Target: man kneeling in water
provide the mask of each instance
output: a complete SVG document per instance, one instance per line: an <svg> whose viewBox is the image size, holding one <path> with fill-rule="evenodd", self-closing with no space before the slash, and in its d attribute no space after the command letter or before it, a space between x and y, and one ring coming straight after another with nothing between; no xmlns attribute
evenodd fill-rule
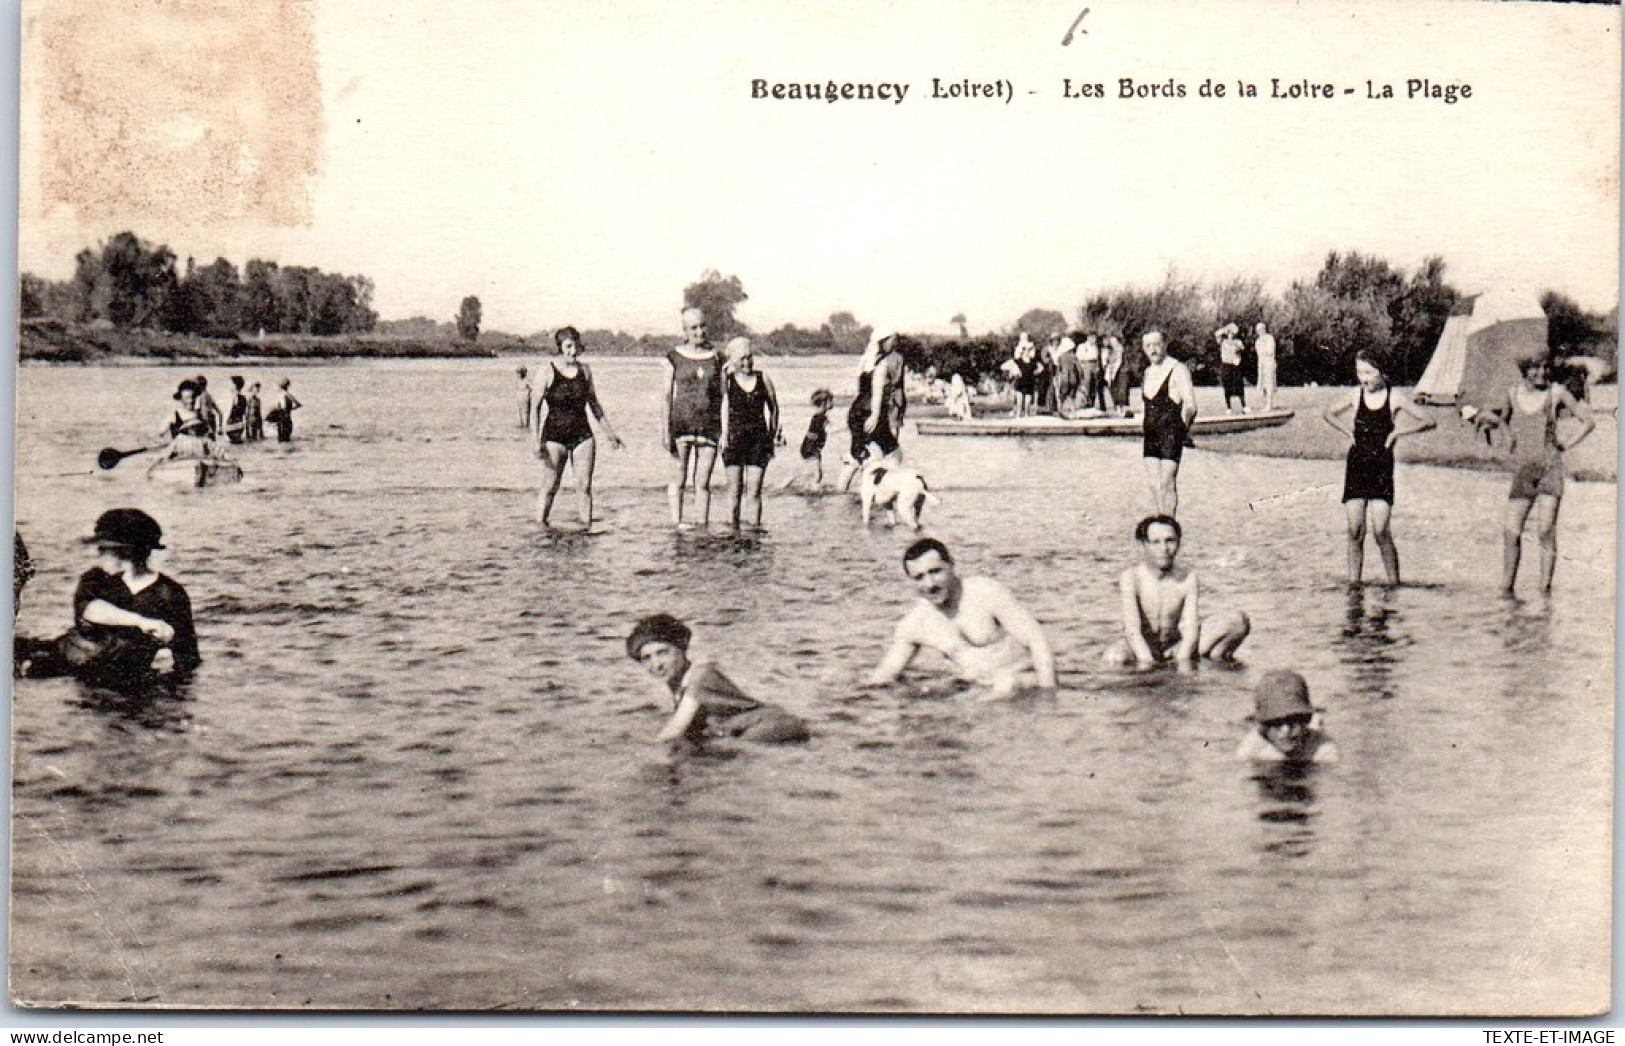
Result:
<svg viewBox="0 0 1625 1046"><path fill-rule="evenodd" d="M1005 586L987 577L958 578L948 548L935 538L922 538L904 551L903 568L922 599L897 624L892 645L867 682L871 685L884 685L897 680L921 647L933 648L951 661L963 679L992 687L992 698L1007 697L1022 687L1056 688L1053 654L1040 625Z"/></svg>
<svg viewBox="0 0 1625 1046"><path fill-rule="evenodd" d="M1250 632L1250 620L1242 611L1214 614L1204 619L1199 616L1199 584L1195 572L1175 565L1182 534L1179 522L1169 515L1153 515L1141 520L1135 531L1144 562L1124 571L1120 579L1125 638L1110 645L1103 656L1109 664L1124 666L1137 663L1141 668L1170 661L1184 668L1200 657L1230 659Z"/></svg>
<svg viewBox="0 0 1625 1046"><path fill-rule="evenodd" d="M687 652L693 632L684 623L668 614L657 614L640 620L627 639L627 654L651 675L665 683L674 697L674 712L656 739L663 742L695 741L718 736L772 743L805 741L810 736L806 724L794 715L749 697L712 664L690 662Z"/></svg>

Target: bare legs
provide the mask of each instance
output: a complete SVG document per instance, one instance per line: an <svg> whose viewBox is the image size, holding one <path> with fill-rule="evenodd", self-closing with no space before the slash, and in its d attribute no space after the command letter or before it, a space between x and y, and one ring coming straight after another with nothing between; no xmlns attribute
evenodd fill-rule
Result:
<svg viewBox="0 0 1625 1046"><path fill-rule="evenodd" d="M538 498L536 520L550 526L550 516L557 493L561 484L564 467L567 461L571 464L579 505L580 518L584 529L591 527L593 506L592 483L596 457L595 439L588 439L572 450L559 443L549 441L545 446L544 465L548 473Z"/></svg>
<svg viewBox="0 0 1625 1046"><path fill-rule="evenodd" d="M1549 595L1554 575L1557 555L1556 524L1561 499L1544 493L1532 499L1509 499L1504 517L1502 592L1510 596L1513 592L1521 558L1521 545L1525 522L1533 511L1536 535L1541 551L1541 595Z"/></svg>
<svg viewBox="0 0 1625 1046"><path fill-rule="evenodd" d="M1390 532L1391 505L1386 501L1354 499L1345 503L1348 525L1348 578L1351 583L1361 583L1363 576L1364 543L1368 525L1381 557L1388 585L1400 585L1398 553Z"/></svg>
<svg viewBox="0 0 1625 1046"><path fill-rule="evenodd" d="M748 524L752 529L761 529L762 507L762 487L765 471L764 467L750 466L726 466L731 523L735 531Z"/></svg>
<svg viewBox="0 0 1625 1046"><path fill-rule="evenodd" d="M1166 459L1149 457L1144 459L1155 513L1177 518L1178 497L1177 488L1178 462Z"/></svg>
<svg viewBox="0 0 1625 1046"><path fill-rule="evenodd" d="M694 463L693 475L700 512L700 525L708 525L711 498L710 481L715 462L717 450L714 444L679 441L674 450L674 476L667 489L672 521L674 526L682 527L685 495L689 477L690 458Z"/></svg>

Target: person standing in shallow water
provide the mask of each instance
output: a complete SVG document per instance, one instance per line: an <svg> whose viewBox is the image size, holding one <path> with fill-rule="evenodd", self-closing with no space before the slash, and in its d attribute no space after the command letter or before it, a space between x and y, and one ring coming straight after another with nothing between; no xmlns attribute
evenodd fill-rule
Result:
<svg viewBox="0 0 1625 1046"><path fill-rule="evenodd" d="M284 378L279 381L279 392L271 410L267 413L266 418L276 426L277 442L282 443L291 442L293 431L292 413L303 405L293 395L290 390L291 383L289 379Z"/></svg>
<svg viewBox="0 0 1625 1046"><path fill-rule="evenodd" d="M779 406L771 379L755 369L753 349L748 338L738 337L727 345L728 371L724 380L722 454L727 475L731 525L737 531L748 521L751 528L760 529L762 517L762 487L766 468L780 439Z"/></svg>
<svg viewBox="0 0 1625 1046"><path fill-rule="evenodd" d="M232 387L231 399L226 420L225 433L230 443L239 444L245 442L247 402L244 392L244 380L241 376L233 375L230 379Z"/></svg>
<svg viewBox="0 0 1625 1046"><path fill-rule="evenodd" d="M1556 523L1564 488L1563 453L1585 439L1596 425L1589 407L1577 401L1564 385L1551 383L1549 363L1543 354L1518 359L1521 381L1509 389L1501 405L1477 415L1474 423L1485 429L1507 428L1509 436L1509 455L1513 473L1503 524L1503 568L1500 587L1505 595L1512 595L1520 563L1524 525L1533 512L1541 555L1541 593L1550 595L1557 557ZM1566 440L1559 435L1558 420L1565 415L1577 419L1581 428Z"/></svg>
<svg viewBox="0 0 1625 1046"><path fill-rule="evenodd" d="M245 398L244 441L248 443L256 443L264 440L264 421L260 393L260 383L254 382L249 386Z"/></svg>
<svg viewBox="0 0 1625 1046"><path fill-rule="evenodd" d="M1176 518L1178 507L1177 479L1183 451L1188 442L1188 433L1197 413L1193 382L1187 366L1167 354L1163 333L1153 329L1142 336L1142 348L1148 362L1142 379L1143 419L1143 456L1151 489L1153 507L1156 513Z"/></svg>
<svg viewBox="0 0 1625 1046"><path fill-rule="evenodd" d="M1355 367L1358 384L1353 397L1325 410L1326 422L1352 439L1347 458L1343 497L1348 523L1348 580L1355 585L1362 581L1365 537L1368 523L1381 557L1389 585L1400 584L1399 554L1388 529L1394 500L1394 444L1398 439L1434 428L1436 423L1416 409L1404 395L1390 388L1378 358L1364 351L1356 357ZM1410 427L1399 428L1399 421L1406 416L1412 419ZM1344 423L1351 416L1353 425Z"/></svg>
<svg viewBox="0 0 1625 1046"><path fill-rule="evenodd" d="M665 448L673 460L673 479L668 485L668 500L673 526L685 528L684 506L691 464L701 526L708 525L711 496L710 482L722 429L722 361L707 338L708 326L703 310L690 306L681 313L685 341L667 354L668 386L662 401L662 428Z"/></svg>
<svg viewBox="0 0 1625 1046"><path fill-rule="evenodd" d="M596 444L589 414L595 419L617 451L625 446L611 427L597 397L590 370L580 359L580 333L573 327L564 327L555 332L554 339L563 362L549 363L534 403L532 426L536 432L536 451L548 472L536 508L536 520L547 526L567 460L571 465L579 499L580 520L584 529L590 528L593 516L592 480L595 467Z"/></svg>
<svg viewBox="0 0 1625 1046"><path fill-rule="evenodd" d="M518 386L517 395L519 410L519 417L518 424L520 428L529 430L532 425L534 407L533 402L533 389L526 366L519 366L517 370Z"/></svg>
<svg viewBox="0 0 1625 1046"><path fill-rule="evenodd" d="M907 409L905 382L905 353L914 346L907 337L884 328L876 328L860 361L856 395L848 409L847 421L852 450L837 484L842 491L847 490L872 453L877 451L880 457L901 457L900 436Z"/></svg>

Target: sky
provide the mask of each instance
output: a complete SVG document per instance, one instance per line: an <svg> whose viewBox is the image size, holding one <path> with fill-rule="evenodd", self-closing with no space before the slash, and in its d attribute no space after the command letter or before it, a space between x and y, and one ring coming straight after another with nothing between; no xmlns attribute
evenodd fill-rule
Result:
<svg viewBox="0 0 1625 1046"><path fill-rule="evenodd" d="M940 333L962 312L974 331L1005 328L1030 307L1076 311L1091 292L1179 275L1205 279L1256 275L1273 291L1314 274L1328 250L1373 252L1408 270L1438 253L1459 290L1560 289L1596 311L1618 299L1620 8L1567 4L1098 0L804 4L755 0L679 6L648 0L364 4L265 0L239 19L202 0L147 8L136 32L125 9L89 0L33 0L23 6L20 268L58 279L70 274L74 252L126 228L200 261L260 257L371 277L381 318L453 317L464 294L481 297L486 328L524 333L564 324L676 333L682 289L710 268L740 278L749 296L739 315L755 329L816 325L842 309L869 324ZM907 83L904 102L753 99L750 82ZM932 81L1008 82L1010 98L932 99ZM1410 78L1472 86L1467 100L1404 98ZM1332 99L1270 98L1272 80L1334 84ZM1186 88L1185 98L1120 98L1121 78ZM1063 98L1065 80L1102 86L1106 98ZM1224 99L1199 95L1207 80L1227 86ZM1258 85L1259 98L1236 98L1238 80ZM1087 5L1069 46L1060 41ZM1400 98L1372 98L1387 83Z"/></svg>

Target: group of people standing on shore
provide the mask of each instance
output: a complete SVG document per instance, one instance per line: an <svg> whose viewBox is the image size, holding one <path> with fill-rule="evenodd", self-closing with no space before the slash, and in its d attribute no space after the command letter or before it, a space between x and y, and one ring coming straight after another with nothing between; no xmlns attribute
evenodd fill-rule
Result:
<svg viewBox="0 0 1625 1046"><path fill-rule="evenodd" d="M1021 332L1011 358L999 368L1010 382L1014 400L1011 413L1016 418L1045 413L1063 417L1092 416L1104 414L1126 415L1129 409L1132 374L1126 366L1124 342L1116 334L1079 331L1053 333L1044 346L1037 346L1027 332Z"/></svg>

